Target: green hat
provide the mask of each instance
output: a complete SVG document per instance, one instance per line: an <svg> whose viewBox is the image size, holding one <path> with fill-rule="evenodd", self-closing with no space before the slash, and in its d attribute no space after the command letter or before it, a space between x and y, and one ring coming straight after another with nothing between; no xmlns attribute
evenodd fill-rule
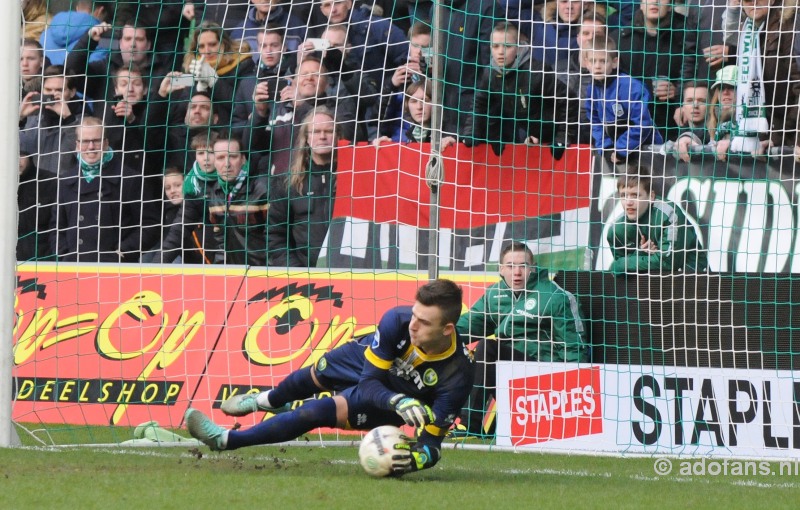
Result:
<svg viewBox="0 0 800 510"><path fill-rule="evenodd" d="M730 65L724 67L716 72L716 82L712 85L712 89L722 85L727 85L731 86L736 87L737 83L738 70L736 65Z"/></svg>

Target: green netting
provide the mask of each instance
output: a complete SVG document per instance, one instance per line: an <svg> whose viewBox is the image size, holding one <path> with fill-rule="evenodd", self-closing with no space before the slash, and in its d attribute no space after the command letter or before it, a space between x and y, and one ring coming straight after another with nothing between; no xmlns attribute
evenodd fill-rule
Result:
<svg viewBox="0 0 800 510"><path fill-rule="evenodd" d="M413 305L415 288L438 275L456 280L464 289L464 309L477 304L461 332L478 359L479 382L458 421L457 441L546 450L770 457L788 455L798 441L794 342L798 183L794 175L800 75L794 50L795 6L760 0L729 8L725 2L625 2L448 0L439 2L258 1L187 3L179 0L98 2L25 1L21 69L18 276L14 361L15 421L52 426L85 443L85 427L100 427L99 438L151 421L178 430L190 404L231 426L218 407L230 395L271 389L293 371L316 365L331 348L373 332L381 317L395 305ZM514 241L524 243L534 259L505 260L502 249ZM241 419L252 426L265 416ZM512 282L517 270L529 280Z"/></svg>

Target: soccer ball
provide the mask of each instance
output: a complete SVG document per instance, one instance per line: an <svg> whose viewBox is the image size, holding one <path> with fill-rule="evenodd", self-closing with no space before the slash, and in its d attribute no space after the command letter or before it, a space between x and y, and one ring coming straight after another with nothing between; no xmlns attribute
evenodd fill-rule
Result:
<svg viewBox="0 0 800 510"><path fill-rule="evenodd" d="M392 471L392 455L403 453L396 450L395 445L408 443L408 438L398 427L386 425L380 426L369 431L360 443L359 452L360 463L368 475L375 477L385 477L390 475Z"/></svg>

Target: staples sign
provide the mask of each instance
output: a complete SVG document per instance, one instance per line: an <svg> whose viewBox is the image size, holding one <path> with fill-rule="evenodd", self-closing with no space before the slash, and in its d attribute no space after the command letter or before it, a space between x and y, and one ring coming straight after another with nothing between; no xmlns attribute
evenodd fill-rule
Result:
<svg viewBox="0 0 800 510"><path fill-rule="evenodd" d="M602 433L602 421L600 375L599 367L573 369L572 370L509 380L509 393L511 408L511 440L514 445L534 444L548 441Z"/></svg>

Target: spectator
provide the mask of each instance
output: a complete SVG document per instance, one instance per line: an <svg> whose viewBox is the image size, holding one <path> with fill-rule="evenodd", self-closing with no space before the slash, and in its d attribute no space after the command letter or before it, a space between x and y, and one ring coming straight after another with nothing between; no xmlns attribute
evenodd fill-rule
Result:
<svg viewBox="0 0 800 510"><path fill-rule="evenodd" d="M219 118L216 106L212 101L208 92L192 91L187 104L179 99L173 99L173 95L180 97L182 93L174 93L185 90L183 86L174 84L172 80L174 73L163 79L156 95L166 101L152 101L149 105L147 126L165 129L166 133L159 149L166 151L167 166L177 166L184 169L190 164L194 156L187 151L193 136L200 134L207 135L212 128L218 127Z"/></svg>
<svg viewBox="0 0 800 510"><path fill-rule="evenodd" d="M267 26L280 29L285 33L283 44L287 51L294 52L305 38L307 19L299 19L292 3L281 0L250 0L251 5L244 20L238 20L231 25L226 24L230 29L232 39L245 41L252 48L258 48L257 36L264 31Z"/></svg>
<svg viewBox="0 0 800 510"><path fill-rule="evenodd" d="M137 262L143 247L152 246L158 235L158 207L152 207L157 201L157 188L137 174L124 166L121 158L109 146L101 120L94 117L84 117L76 131L76 158L62 167L59 182L57 210L52 227L51 246L59 261L82 262Z"/></svg>
<svg viewBox="0 0 800 510"><path fill-rule="evenodd" d="M614 222L607 235L607 240L615 259L610 269L616 275L645 272L682 272L691 273L708 271L707 255L700 242L692 224L682 209L673 203L656 199L652 186L649 171L643 166L617 178L617 189L623 212Z"/></svg>
<svg viewBox="0 0 800 510"><path fill-rule="evenodd" d="M23 96L29 92L40 89L41 85L42 72L45 66L45 61L42 47L36 40L30 39L25 39L22 44L20 54L20 74L22 82L22 86Z"/></svg>
<svg viewBox="0 0 800 510"><path fill-rule="evenodd" d="M162 130L148 130L146 118L148 87L140 70L135 65L128 68L118 68L112 78L115 95L105 103L104 123L106 135L111 146L117 148L122 154L128 167L140 173L151 175L160 175L163 158L157 150L161 141L158 135Z"/></svg>
<svg viewBox="0 0 800 510"><path fill-rule="evenodd" d="M20 144L19 171L19 186L17 190L18 206L18 221L17 228L18 236L16 250L17 261L21 262L53 259L53 254L50 250L49 235L49 228L53 217L57 196L56 174L36 168L33 157L35 149Z"/></svg>
<svg viewBox="0 0 800 510"><path fill-rule="evenodd" d="M268 220L269 261L271 266L315 267L328 231L333 205L335 185L335 151L338 139L334 114L325 107L317 107L303 117L288 172L276 174L272 177L270 206Z"/></svg>
<svg viewBox="0 0 800 510"><path fill-rule="evenodd" d="M123 21L119 39L119 48L111 52L107 58L97 61L88 60L89 54L96 49L102 38L112 30L112 26L104 22L96 25L83 35L68 54L65 66L69 73L82 77L86 82L80 88L88 98L103 100L113 96L113 84L110 79L118 69L136 66L148 82L158 81L172 69L169 61L160 59L152 51L152 36L148 29L134 24L132 20Z"/></svg>
<svg viewBox="0 0 800 510"><path fill-rule="evenodd" d="M559 80L566 82L572 96L580 99L579 113L579 121L577 127L577 143L591 145L591 124L581 121L587 118L586 104L588 88L592 81L585 58L584 50L590 48L591 44L595 37L607 37L607 30L605 18L594 11L590 11L583 14L578 32L578 49L569 52L568 57L557 61L555 67ZM575 108L571 104L569 108Z"/></svg>
<svg viewBox="0 0 800 510"><path fill-rule="evenodd" d="M308 34L312 37L319 37L328 26L345 25L347 29L347 40L351 57L356 62L360 63L360 69L363 74L362 79L370 90L381 91L383 83L391 78L391 73L397 67L405 63L408 50L408 41L400 30L392 24L390 19L372 15L370 7L365 5L353 9L353 0L321 0L318 9L327 22L324 26L311 27Z"/></svg>
<svg viewBox="0 0 800 510"><path fill-rule="evenodd" d="M70 128L78 125L83 115L84 103L76 97L75 83L71 77L65 77L63 66L50 66L43 71L42 88L41 92L29 92L22 99L20 106L20 122L23 126L20 132L20 143L33 150L35 167L58 175L62 153L70 144L71 134Z"/></svg>
<svg viewBox="0 0 800 510"><path fill-rule="evenodd" d="M712 87L713 95L708 111L708 131L718 160L726 161L731 142L732 134L737 131L735 115L736 105L737 69L735 65L723 67L717 74L717 79Z"/></svg>
<svg viewBox="0 0 800 510"><path fill-rule="evenodd" d="M167 262L164 252L173 256L167 261L182 264L198 264L203 263L203 253L195 243L195 237L198 232L202 232L202 227L194 224L192 228L183 229L184 197L184 177L182 169L175 167L167 167L163 173L162 223L166 237L173 226L177 225L177 230L185 234L181 243L172 250L165 250L162 242L156 243L149 252L142 256L143 263Z"/></svg>
<svg viewBox="0 0 800 510"><path fill-rule="evenodd" d="M187 34L191 17L184 16L185 6L191 3L184 0L126 0L117 3L116 19L135 19L137 26L145 27L157 35L152 39L153 45L153 50L166 64L170 69L174 68L183 52L183 39Z"/></svg>
<svg viewBox="0 0 800 510"><path fill-rule="evenodd" d="M377 146L384 142L417 143L430 142L432 128L431 124L432 104L432 88L429 80L411 81L406 90L405 115L402 125L398 126L398 130L390 136L385 136L375 139L373 143Z"/></svg>
<svg viewBox="0 0 800 510"><path fill-rule="evenodd" d="M256 76L256 65L250 56L250 46L231 39L218 23L205 21L195 30L189 50L184 58L183 71L195 75L197 91L210 92L220 122L228 126L232 124L233 103L238 85L248 76Z"/></svg>
<svg viewBox="0 0 800 510"><path fill-rule="evenodd" d="M413 82L417 82L430 77L430 71L431 57L430 53L431 39L431 29L428 24L418 21L411 26L408 33L409 41L409 49L407 61L402 65L395 69L390 80L383 83L383 96L381 102L380 122L378 131L379 135L391 138L403 130L402 121L407 112L404 106L407 87Z"/></svg>
<svg viewBox="0 0 800 510"><path fill-rule="evenodd" d="M579 48L577 40L581 25L581 19L585 13L592 13L596 11L594 3L581 0L552 0L544 5L542 12L542 22L534 23L530 39L532 47L532 58L539 62L543 62L554 67L557 61L568 58L570 54Z"/></svg>
<svg viewBox="0 0 800 510"><path fill-rule="evenodd" d="M496 390L496 364L497 360L551 362L589 362L589 350L584 337L585 333L578 302L573 295L551 280L548 270L537 268L532 251L523 242L512 242L504 247L500 254L500 281L487 289L485 293L458 321L457 329L471 341L478 341L474 354L477 363L471 395L461 414L462 431L472 435L493 434L492 416L484 416L486 405L494 397Z"/></svg>
<svg viewBox="0 0 800 510"><path fill-rule="evenodd" d="M161 262L166 263L184 261L192 263L212 263L217 257L217 248L208 205L208 199L212 190L217 184L217 175L215 165L214 145L219 138L217 131L199 132L191 138L191 146L195 155L195 161L184 179L183 194L184 198L180 211L176 213L171 224L166 224L164 239L161 245Z"/></svg>
<svg viewBox="0 0 800 510"><path fill-rule="evenodd" d="M318 106L324 106L335 113L338 137L350 140L355 139L356 100L350 96L340 98L328 96L328 73L325 67L315 55L307 55L299 65L297 74L293 79L290 85L281 89L275 102L272 101L266 84L258 83L254 96L255 103L250 133L246 139L250 140L251 150L264 154L269 150L269 158L261 157L258 164L258 175L286 172L290 165L291 150L301 128L301 122L309 111Z"/></svg>
<svg viewBox="0 0 800 510"><path fill-rule="evenodd" d="M655 126L664 138L675 139L678 126L674 118L674 110L680 99L679 87L682 76L685 57L696 53L696 33L686 29L686 17L672 10L672 4L663 0L641 0L640 8L634 15L632 27L622 28L617 35L619 54L619 67L621 71L642 82L652 93L650 99L649 108Z"/></svg>
<svg viewBox="0 0 800 510"><path fill-rule="evenodd" d="M214 143L214 160L217 173L217 185L209 189L207 204L215 239L215 246L219 248L214 259L215 264L234 264L254 266L267 266L267 249L266 228L268 205L268 191L266 178L250 178L248 160L242 149L242 143L232 135L222 135Z"/></svg>
<svg viewBox="0 0 800 510"><path fill-rule="evenodd" d="M285 80L294 72L295 66L294 54L289 53L285 46L284 30L268 25L266 29L257 33L257 46L259 53L256 75L243 78L236 90L233 118L233 125L239 127L248 125L253 108L253 97L257 83L263 81L267 83L267 89L273 100L277 95L280 84L287 85Z"/></svg>
<svg viewBox="0 0 800 510"><path fill-rule="evenodd" d="M784 3L777 0L741 0L741 9L744 17L740 27L737 49L737 62L738 72L735 119L738 132L734 133L731 142L731 151L763 154L769 146L795 146L798 126L798 102L800 98L800 70L793 52L797 11L794 3Z"/></svg>
<svg viewBox="0 0 800 510"><path fill-rule="evenodd" d="M442 129L449 133L460 133L465 123L470 121L468 113L474 105L474 96L480 69L490 66L490 52L488 47L497 14L495 0L453 0L440 4L443 53L441 57L441 61L444 84L442 98Z"/></svg>
<svg viewBox="0 0 800 510"><path fill-rule="evenodd" d="M22 0L22 19L23 27L22 34L24 39L38 40L41 35L50 23L53 17L48 11L47 0Z"/></svg>
<svg viewBox="0 0 800 510"><path fill-rule="evenodd" d="M51 65L65 65L67 54L92 27L111 18L114 12L114 2L87 0L73 0L70 5L74 10L68 10L57 13L51 20L49 25L41 34L38 39L44 49L44 55L49 61ZM110 41L106 40L103 45L94 48L88 57L90 61L102 60L108 57Z"/></svg>
<svg viewBox="0 0 800 510"><path fill-rule="evenodd" d="M728 0L699 0L696 15L687 17L687 31L692 33L686 37L696 40L697 51L684 54L682 79L711 83L716 73L732 56L733 46L725 41L723 21ZM677 119L679 125L684 125L685 119Z"/></svg>
<svg viewBox="0 0 800 510"><path fill-rule="evenodd" d="M712 140L707 126L708 96L708 88L703 84L690 80L683 85L683 103L681 117L687 121L686 125L676 141L676 147L679 158L686 162L690 162L690 147L698 145L706 145Z"/></svg>
<svg viewBox="0 0 800 510"><path fill-rule="evenodd" d="M219 134L215 131L210 131L206 133L202 132L194 135L191 140L191 148L194 152L195 156L195 160L185 177L183 193L186 198L195 198L207 196L208 188L216 183L217 179L213 147L215 143L219 138Z"/></svg>
<svg viewBox="0 0 800 510"><path fill-rule="evenodd" d="M587 92L588 97L586 107L592 129L593 146L611 163L621 163L640 151L642 146L649 143L660 144L664 142L659 132L654 129L648 106L650 96L643 83L623 73L618 73L618 54L614 41L607 38L595 38L590 48L586 50L586 58L593 81Z"/></svg>
<svg viewBox="0 0 800 510"><path fill-rule="evenodd" d="M528 46L520 43L518 28L510 22L500 22L493 30L491 36L491 53L492 67L484 71L476 89L472 120L462 132L463 142L469 146L479 143L488 142L498 156L506 144L525 143L546 145L551 146L554 159L560 159L566 146L575 139L579 111L577 101L573 108L568 108L569 93L566 84L558 80L553 70L548 66L531 60Z"/></svg>

